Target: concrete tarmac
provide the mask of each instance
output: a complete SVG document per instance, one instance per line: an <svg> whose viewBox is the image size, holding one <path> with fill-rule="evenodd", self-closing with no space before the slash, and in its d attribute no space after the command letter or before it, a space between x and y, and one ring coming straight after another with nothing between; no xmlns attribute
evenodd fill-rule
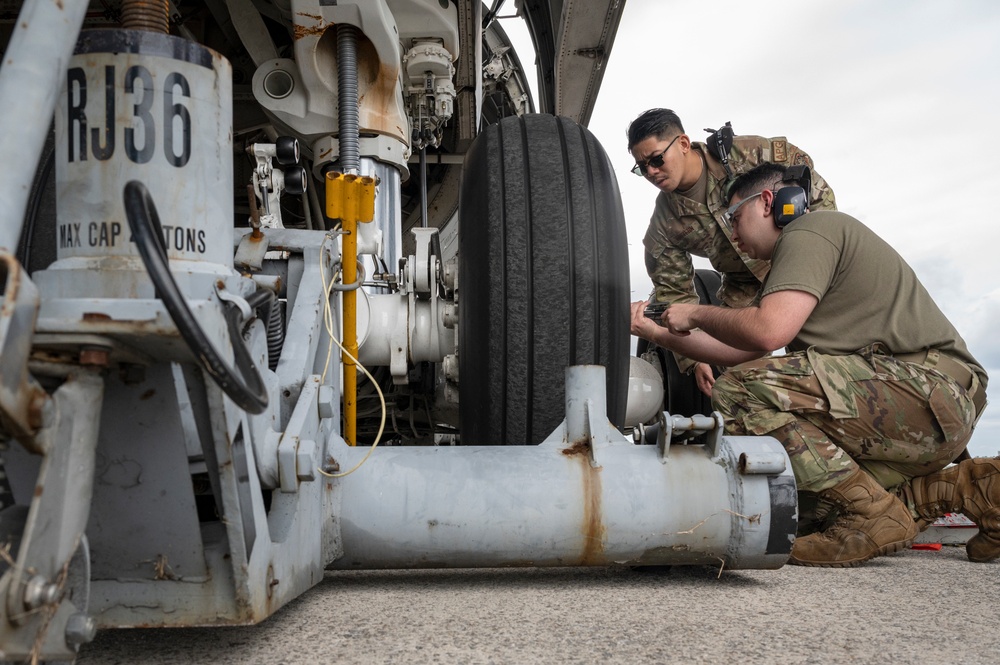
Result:
<svg viewBox="0 0 1000 665"><path fill-rule="evenodd" d="M907 551L851 569L785 567L775 571L730 571L700 566L638 571L627 568L362 571L328 573L324 581L258 626L193 629L102 630L94 642L83 647L77 662L89 665L177 664L446 663L766 663L797 664L882 663L931 665L939 663L1000 664L1000 563L968 563L963 547L945 547L940 551Z"/></svg>

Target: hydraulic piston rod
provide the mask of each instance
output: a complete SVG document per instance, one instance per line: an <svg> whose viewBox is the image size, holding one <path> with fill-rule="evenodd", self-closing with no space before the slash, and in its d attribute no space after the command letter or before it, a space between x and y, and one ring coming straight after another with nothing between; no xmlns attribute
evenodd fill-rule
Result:
<svg viewBox="0 0 1000 665"><path fill-rule="evenodd" d="M357 235L359 222L370 222L374 216L375 183L372 177L328 172L326 176L327 190L327 213L330 218L341 219L343 232L342 269L344 284L353 284L357 278ZM344 352L343 356L344 376L343 388L344 402L344 437L352 446L356 441L356 415L357 359L358 351L356 313L357 291L351 290L343 293L343 308Z"/></svg>

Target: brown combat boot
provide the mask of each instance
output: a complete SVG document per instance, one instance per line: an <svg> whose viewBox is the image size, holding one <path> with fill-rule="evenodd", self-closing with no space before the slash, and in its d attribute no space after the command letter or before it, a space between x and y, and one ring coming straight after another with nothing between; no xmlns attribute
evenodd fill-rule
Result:
<svg viewBox="0 0 1000 665"><path fill-rule="evenodd" d="M926 476L913 479L910 484L911 499L922 523L929 524L946 513L960 512L977 524L980 532L971 538L966 545L968 558L975 562L988 562L1000 557L1000 458L973 458Z"/></svg>
<svg viewBox="0 0 1000 665"><path fill-rule="evenodd" d="M881 487L861 468L836 486L819 493L820 498L835 505L841 511L834 524L821 533L814 533L795 540L789 562L795 565L833 567L852 567L877 556L892 553L910 546L918 533L918 529L906 506L895 496Z"/></svg>

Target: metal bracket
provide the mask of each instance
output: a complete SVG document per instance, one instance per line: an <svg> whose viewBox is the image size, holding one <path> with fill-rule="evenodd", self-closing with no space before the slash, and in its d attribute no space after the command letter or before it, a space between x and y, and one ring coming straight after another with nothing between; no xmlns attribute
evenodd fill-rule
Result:
<svg viewBox="0 0 1000 665"><path fill-rule="evenodd" d="M318 375L312 375L305 382L299 397L277 449L279 487L282 492L293 493L298 491L300 481L307 482L315 479L314 471L318 464L319 450L316 444L319 434L319 414L318 401L320 384Z"/></svg>
<svg viewBox="0 0 1000 665"><path fill-rule="evenodd" d="M411 287L413 291L422 297L432 296L439 282L441 247L440 249L440 237L437 228L413 228L412 232L414 236L416 248L415 255L410 257L412 282Z"/></svg>
<svg viewBox="0 0 1000 665"><path fill-rule="evenodd" d="M15 257L7 252L0 252L0 279L3 283L3 298L0 302L0 356L3 360L0 372L0 430L18 439L21 443L34 452L41 452L33 436L43 424L45 411L51 407L50 398L28 372L28 362L32 346L32 337L38 315L40 304L37 290Z"/></svg>
<svg viewBox="0 0 1000 665"><path fill-rule="evenodd" d="M86 610L86 598L69 598L64 592L70 563L84 539L93 494L95 459L104 383L98 373L83 370L71 376L55 393L56 415L52 424L39 432L45 454L36 484L35 497L30 507L15 565L9 568L0 580L0 595L4 600L0 608L4 620L0 620L0 644L4 645L5 657L20 659L29 657L36 644L42 644L41 652L54 657L74 655L67 645L67 630L77 637L89 635L89 631L79 631L81 618L70 620L82 610Z"/></svg>
<svg viewBox="0 0 1000 665"><path fill-rule="evenodd" d="M711 457L715 457L718 453L720 441L724 430L724 423L721 413L717 411L708 416L702 415L695 415L689 418L678 416L672 416L664 410L660 416L658 423L657 442L658 457L663 464L667 463L671 441L675 432L707 432L706 441L706 447Z"/></svg>
<svg viewBox="0 0 1000 665"><path fill-rule="evenodd" d="M239 309L242 317L240 323L245 323L253 316L253 312L248 302L242 297L227 291L223 283L216 283L215 291L218 298L225 303L231 303Z"/></svg>

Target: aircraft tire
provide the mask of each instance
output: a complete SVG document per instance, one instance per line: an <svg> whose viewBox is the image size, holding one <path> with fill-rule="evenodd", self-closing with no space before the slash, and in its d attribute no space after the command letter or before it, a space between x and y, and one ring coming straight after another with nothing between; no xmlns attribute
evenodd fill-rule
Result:
<svg viewBox="0 0 1000 665"><path fill-rule="evenodd" d="M565 367L573 365L603 365L606 369L608 418L619 426L624 420L628 386L629 324L629 281L626 233L620 195L610 161L594 135L570 119L541 114L507 118L485 129L473 144L465 160L459 220L459 373L462 442L466 444L538 444L564 420Z"/></svg>

